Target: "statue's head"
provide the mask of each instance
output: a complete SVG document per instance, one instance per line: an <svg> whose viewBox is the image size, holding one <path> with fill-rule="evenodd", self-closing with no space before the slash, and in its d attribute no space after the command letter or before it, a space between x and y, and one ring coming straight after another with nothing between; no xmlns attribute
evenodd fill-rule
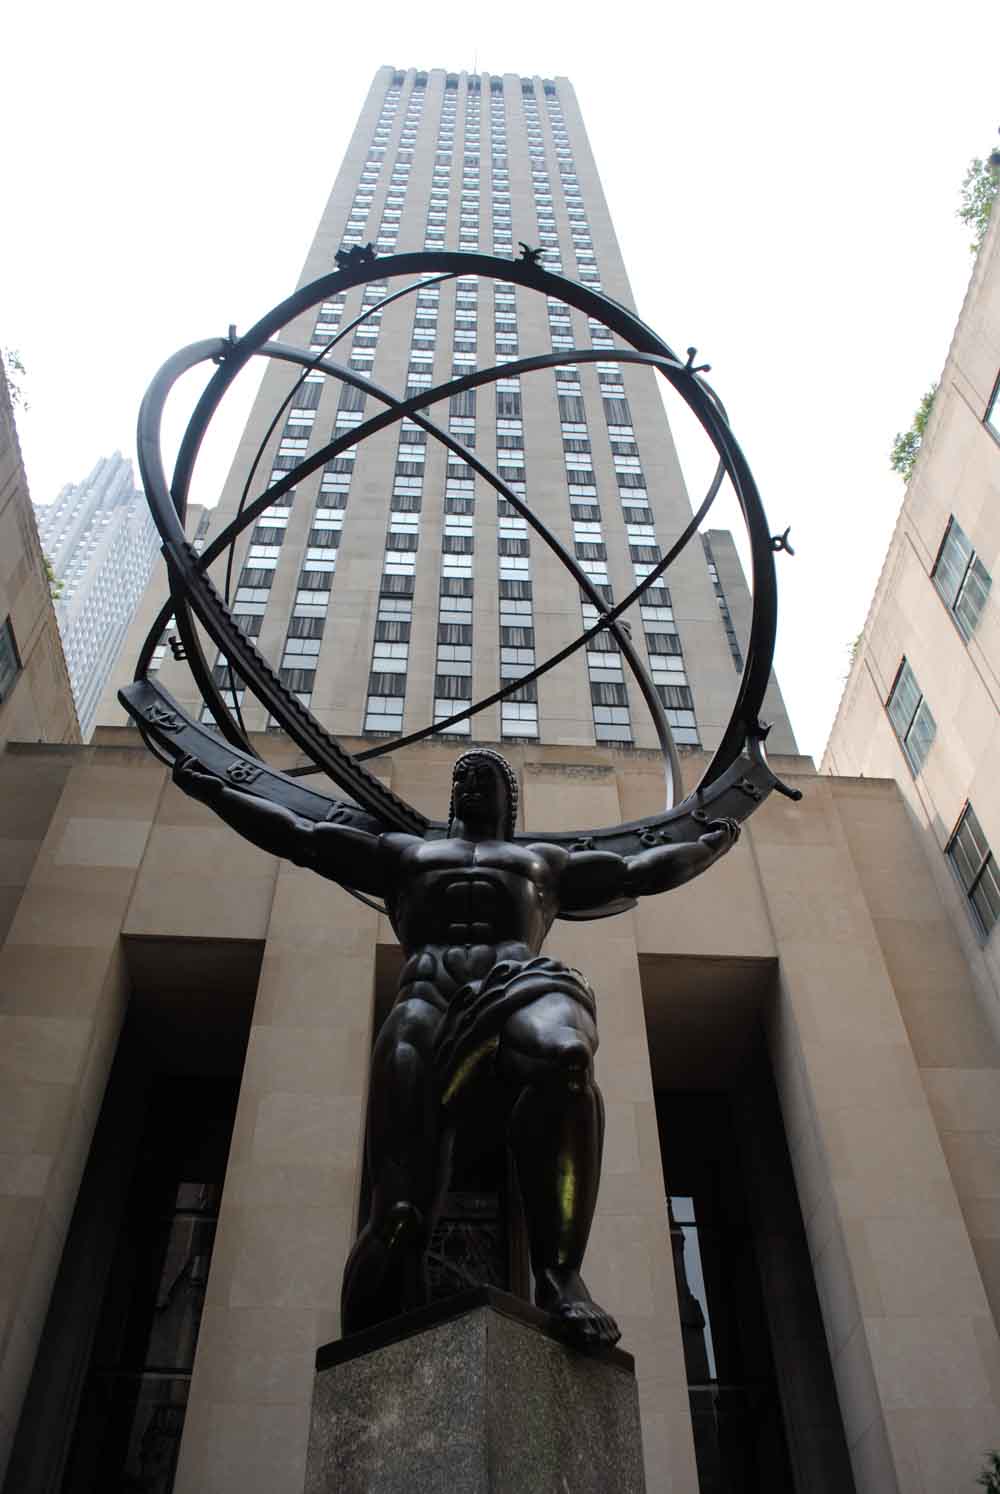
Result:
<svg viewBox="0 0 1000 1494"><path fill-rule="evenodd" d="M453 771L451 802L449 810L449 828L454 820L495 825L500 836L506 839L513 839L518 800L518 783L512 768L502 755L487 748L475 748L461 755L456 762Z"/></svg>

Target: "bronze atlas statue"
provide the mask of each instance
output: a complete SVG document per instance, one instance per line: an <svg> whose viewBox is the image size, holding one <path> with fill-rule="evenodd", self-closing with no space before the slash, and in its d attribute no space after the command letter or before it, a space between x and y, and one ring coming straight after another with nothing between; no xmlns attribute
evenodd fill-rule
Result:
<svg viewBox="0 0 1000 1494"><path fill-rule="evenodd" d="M524 1210L536 1301L577 1344L600 1347L618 1340L615 1320L592 1300L580 1274L598 1191L605 1118L592 1067L598 1042L595 996L583 974L541 952L553 920L606 917L698 876L736 843L740 824L774 788L789 794L766 763L759 712L771 665L776 613L773 552L790 546L769 534L753 479L692 348L682 361L629 311L598 293L546 271L530 253L518 263L477 254L433 252L379 258L358 249L338 257L339 269L295 293L241 338L211 339L176 354L153 381L139 417L139 454L147 496L163 539L172 593L145 643L133 683L120 696L153 752L172 767L175 781L248 840L385 907L405 956L395 1004L377 1036L372 1058L366 1143L372 1206L345 1268L341 1317L346 1334L369 1328L427 1301L426 1250L448 1181L455 1137L502 1118ZM516 831L518 780L504 756L476 746L457 758L448 820L432 823L366 769L363 761L453 726L525 684L525 676L432 726L351 755L332 738L267 663L227 607L236 536L297 484L366 437L405 416L440 441L525 518L599 612L596 624L526 677L534 680L603 630L625 656L652 713L667 768L667 808L627 825L534 834ZM598 318L628 346L615 347L615 359L655 367L696 414L715 446L720 464L705 499L673 547L625 599L613 605L518 493L420 411L454 393L550 367L608 357L589 348L525 358L397 397L330 357L333 345L375 309L371 303L319 353L269 340L298 315L334 294L372 280L404 282L373 305L384 308L425 286L471 273L516 283ZM755 586L754 620L732 719L696 790L674 804L679 767L666 714L621 616L661 577L700 523L728 475L746 518ZM370 394L384 408L320 446L250 499L256 471L280 410L252 464L237 515L200 555L184 536L183 522L193 466L207 423L237 373L256 353L299 367L281 410L310 372ZM191 418L169 487L160 457L159 434L165 398L181 373L208 360L218 365ZM245 730L239 702L247 688L308 759L290 773L268 768ZM210 721L195 722L150 676L151 656L172 615L174 656L187 660ZM302 784L303 777L323 772L350 796L339 800ZM207 570L228 551L231 558L224 599ZM204 634L222 651L222 681L205 656Z"/></svg>

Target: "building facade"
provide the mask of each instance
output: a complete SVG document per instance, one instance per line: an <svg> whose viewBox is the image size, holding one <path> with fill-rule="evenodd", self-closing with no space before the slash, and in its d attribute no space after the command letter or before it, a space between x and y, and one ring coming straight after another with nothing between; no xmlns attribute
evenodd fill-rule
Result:
<svg viewBox="0 0 1000 1494"><path fill-rule="evenodd" d="M608 921L557 924L546 949L587 972L598 994L598 1076L608 1111L603 1176L585 1275L636 1358L648 1489L676 1493L947 1494L973 1485L986 1448L1000 1445L1000 1262L995 1225L1000 1159L991 1128L1000 1054L954 924L894 781L820 775L800 756L772 684L772 764L805 798L771 797L711 874ZM302 1494L316 1347L338 1336L340 1274L366 1204L363 1149L368 1058L402 963L387 917L317 877L244 842L176 788L107 699L90 748L10 744L0 760L0 853L7 859L28 804L34 841L0 960L0 1356L0 1439L8 1494L132 1487L185 1494ZM231 593L236 614L326 726L358 752L487 692L577 635L588 618L577 589L484 484L404 426L304 483L239 545ZM628 285L569 82L383 69L377 74L302 278L329 271L342 244L512 248L522 236L570 273L629 303ZM652 377L615 361L613 339L603 366L569 364L432 415L517 484L600 587L621 598L686 524L691 511ZM469 728L378 759L386 784L429 816L444 815L454 757L472 737L502 746L520 780L520 831L631 821L663 806L663 761L613 650L594 649ZM686 791L697 782L727 720L746 647L749 600L729 535L708 530L631 623L680 739ZM353 327L349 360L396 392L516 353L592 345L600 330L516 290L457 280ZM361 412L334 387L307 380L264 450L263 485ZM471 1211L509 1244L519 1228L499 1156L492 1174L460 1175L444 1219L458 1239ZM267 373L214 525L236 510L249 467L292 380L276 368ZM285 332L319 349L385 292L376 286ZM280 767L301 761L249 697L241 703L254 744ZM165 639L158 674L180 702L199 707Z"/></svg>
<svg viewBox="0 0 1000 1494"><path fill-rule="evenodd" d="M995 769L1000 751L1000 607L991 586L1000 566L1000 219L996 212L979 254L934 399L931 414L822 762L824 772L895 777L918 826L944 900L953 912L956 930L982 991L984 1010L994 1027L1000 1027L1000 878L994 852L1000 853L1000 796Z"/></svg>
<svg viewBox="0 0 1000 1494"><path fill-rule="evenodd" d="M63 743L79 742L80 735L50 593L49 580L35 522L17 436L13 407L4 372L0 365L0 748L10 740Z"/></svg>
<svg viewBox="0 0 1000 1494"><path fill-rule="evenodd" d="M58 584L56 612L83 737L87 741L92 733L102 692L112 671L135 610L148 585L159 548L158 537L142 492L136 488L131 462L118 453L99 460L83 483L66 485L52 503L35 508L41 542Z"/></svg>

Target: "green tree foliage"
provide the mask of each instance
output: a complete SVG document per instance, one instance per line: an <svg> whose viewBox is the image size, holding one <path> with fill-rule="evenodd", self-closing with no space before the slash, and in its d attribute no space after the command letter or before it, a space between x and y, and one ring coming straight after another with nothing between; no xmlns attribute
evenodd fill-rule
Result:
<svg viewBox="0 0 1000 1494"><path fill-rule="evenodd" d="M973 232L970 247L971 253L976 254L984 241L990 218L992 206L1000 186L1000 152L995 152L988 160L976 158L971 162L962 184L960 205L956 215Z"/></svg>
<svg viewBox="0 0 1000 1494"><path fill-rule="evenodd" d="M54 600L61 595L63 588L63 582L56 575L51 560L48 555L43 553L43 563L49 586L50 594Z"/></svg>
<svg viewBox="0 0 1000 1494"><path fill-rule="evenodd" d="M890 462L892 470L900 474L905 483L909 481L921 444L937 388L936 382L927 392L921 400L909 429L903 433L897 432L892 447Z"/></svg>

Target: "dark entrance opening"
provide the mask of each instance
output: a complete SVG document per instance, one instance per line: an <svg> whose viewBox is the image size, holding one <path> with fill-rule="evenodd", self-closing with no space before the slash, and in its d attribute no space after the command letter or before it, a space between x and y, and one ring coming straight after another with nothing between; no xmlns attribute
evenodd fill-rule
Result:
<svg viewBox="0 0 1000 1494"><path fill-rule="evenodd" d="M765 1036L770 1003L775 999L774 967L770 960L656 957L643 960L643 992L665 1185L665 1226L670 1229L700 1494L853 1494L854 1483L807 1240Z"/></svg>
<svg viewBox="0 0 1000 1494"><path fill-rule="evenodd" d="M701 1494L795 1494L761 1284L760 1268L746 1196L739 1141L729 1098L724 1094L665 1094L658 1097L657 1109L667 1188L672 1247Z"/></svg>
<svg viewBox="0 0 1000 1494"><path fill-rule="evenodd" d="M263 945L249 940L125 939L124 944L132 991L89 1151L8 1469L5 1491L22 1494L171 1494L261 961Z"/></svg>
<svg viewBox="0 0 1000 1494"><path fill-rule="evenodd" d="M99 1317L61 1494L84 1494L106 1490L167 1494L173 1484L238 1094L238 1083L230 1079L182 1078L158 1075L150 1086L147 1113Z"/></svg>

